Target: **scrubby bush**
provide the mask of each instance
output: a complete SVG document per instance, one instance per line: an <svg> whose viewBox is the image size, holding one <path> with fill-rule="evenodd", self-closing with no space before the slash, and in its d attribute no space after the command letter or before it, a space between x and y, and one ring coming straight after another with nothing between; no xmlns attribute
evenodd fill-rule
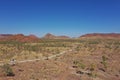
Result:
<svg viewBox="0 0 120 80"><path fill-rule="evenodd" d="M87 74L89 75L88 76L95 78L97 77L97 74L92 72Z"/></svg>
<svg viewBox="0 0 120 80"><path fill-rule="evenodd" d="M102 62L101 62L104 66L104 68L107 68L107 64L106 60L109 59L107 57L103 55L102 58Z"/></svg>
<svg viewBox="0 0 120 80"><path fill-rule="evenodd" d="M107 59L107 58L104 54L102 57L102 61L104 61L104 63Z"/></svg>
<svg viewBox="0 0 120 80"><path fill-rule="evenodd" d="M5 64L1 67L3 68L3 73L4 71L5 76L15 76L15 75L12 69L9 64Z"/></svg>
<svg viewBox="0 0 120 80"><path fill-rule="evenodd" d="M96 67L96 66L93 62L90 66L90 71L94 71Z"/></svg>
<svg viewBox="0 0 120 80"><path fill-rule="evenodd" d="M86 65L79 61L75 61L72 63L76 65L75 66L82 68L80 69L85 69Z"/></svg>

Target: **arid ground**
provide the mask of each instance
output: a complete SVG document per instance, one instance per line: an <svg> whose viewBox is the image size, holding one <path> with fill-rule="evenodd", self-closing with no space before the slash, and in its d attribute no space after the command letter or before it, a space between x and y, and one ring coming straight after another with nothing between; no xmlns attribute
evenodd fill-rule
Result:
<svg viewBox="0 0 120 80"><path fill-rule="evenodd" d="M39 41L35 42L29 42L11 41L1 41L0 44L0 80L120 80L120 39L114 38L79 38L75 39L40 39ZM12 59L16 60L14 62L15 64L10 63L11 58Z"/></svg>

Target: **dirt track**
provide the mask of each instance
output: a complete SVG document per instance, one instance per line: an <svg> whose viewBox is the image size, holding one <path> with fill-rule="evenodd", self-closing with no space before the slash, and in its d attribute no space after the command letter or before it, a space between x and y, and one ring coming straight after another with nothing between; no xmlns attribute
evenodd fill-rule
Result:
<svg viewBox="0 0 120 80"><path fill-rule="evenodd" d="M19 61L15 61L15 63L19 63L32 62L42 60L51 59L64 54L70 52L72 52L75 48L74 46L72 49L60 52L61 53L50 56L37 59L32 59ZM4 63L1 63L0 66L4 65ZM11 62L8 63L11 64Z"/></svg>

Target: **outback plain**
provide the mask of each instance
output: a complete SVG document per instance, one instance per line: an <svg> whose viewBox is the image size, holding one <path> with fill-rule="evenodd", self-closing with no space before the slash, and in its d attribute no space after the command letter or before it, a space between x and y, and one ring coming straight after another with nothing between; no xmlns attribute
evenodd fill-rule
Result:
<svg viewBox="0 0 120 80"><path fill-rule="evenodd" d="M98 34L100 33L93 34L89 34L83 35L77 38L70 38L67 36L56 36L49 33L44 36L45 37L39 38L34 35L26 36L22 34L13 35L9 34L1 34L0 37L0 80L120 80L120 34L111 33L109 34Z"/></svg>

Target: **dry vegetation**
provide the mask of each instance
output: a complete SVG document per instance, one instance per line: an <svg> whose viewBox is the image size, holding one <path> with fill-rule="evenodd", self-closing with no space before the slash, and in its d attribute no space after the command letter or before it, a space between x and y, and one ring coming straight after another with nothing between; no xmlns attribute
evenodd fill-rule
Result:
<svg viewBox="0 0 120 80"><path fill-rule="evenodd" d="M22 60L37 59L45 57L48 57L52 55L58 54L64 51L68 51L66 53L59 56L57 56L51 59L46 60L42 60L31 62L22 63L18 63L14 66L7 66L14 75L15 76L10 76L6 75L6 68L2 68L5 66L1 66L0 71L0 80L120 80L120 58L119 60L120 54L120 40L118 39L43 39L38 42L34 43L20 42L11 41L13 42L4 41L0 42L0 63L5 63L9 62L10 59L15 59L18 61Z"/></svg>
<svg viewBox="0 0 120 80"><path fill-rule="evenodd" d="M51 55L61 53L59 52L64 51L70 48L71 46L70 42L63 41L59 40L41 40L40 42L34 43L25 43L13 41L11 42L12 41L8 42L9 41L0 42L0 61L10 61L8 60L15 58L13 59L20 60L32 59L39 58L49 56Z"/></svg>

